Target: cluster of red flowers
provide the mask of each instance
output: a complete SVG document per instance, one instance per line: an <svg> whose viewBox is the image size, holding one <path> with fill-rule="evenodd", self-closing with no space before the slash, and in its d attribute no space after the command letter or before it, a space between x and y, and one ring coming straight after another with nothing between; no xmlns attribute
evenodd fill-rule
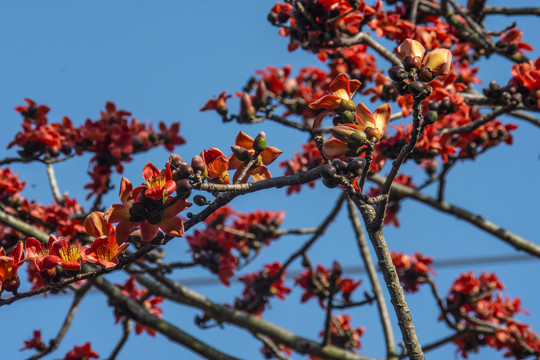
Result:
<svg viewBox="0 0 540 360"><path fill-rule="evenodd" d="M53 203L52 205L45 205L31 201L21 196L20 192L24 189L25 183L20 181L17 174L11 172L9 168L0 169L0 202L5 206L4 211L12 216L25 221L40 230L49 233L55 233L61 236L65 236L75 238L79 236L84 230L80 216L84 214L84 209L78 204L76 199L72 199L65 195L62 200L62 204ZM25 239L24 235L10 227L0 225L0 245L8 248L13 246L19 241Z"/></svg>
<svg viewBox="0 0 540 360"><path fill-rule="evenodd" d="M400 202L401 198L392 193L391 192L384 220L384 225L391 224L399 228L400 224L398 220L397 215L400 209ZM416 190L416 186L412 183L412 177L404 174L400 174L395 177L394 182L403 185L407 186ZM373 187L368 191L368 196L372 197L381 194L381 186Z"/></svg>
<svg viewBox="0 0 540 360"><path fill-rule="evenodd" d="M234 306L237 309L242 310L255 315L259 315L263 312L270 297L276 296L283 301L286 294L290 293L291 289L284 285L286 271L281 269L281 265L278 261L273 263L265 265L264 269L258 272L244 275L239 280L245 284L242 298L236 298Z"/></svg>
<svg viewBox="0 0 540 360"><path fill-rule="evenodd" d="M79 239L69 239L65 237L56 237L51 235L46 245L32 237L26 239L25 243L18 241L7 257L4 247L0 247L0 292L6 290L16 294L20 283L17 270L27 260L30 264L28 268L29 281L32 285L32 290L37 290L53 279L58 280L63 276L73 276L80 272L82 264L88 262L100 265L108 269L118 264L118 255L130 245L123 242L118 244L116 240L116 234L114 226L107 224L103 218L103 213L95 212L88 216L85 222L85 232L96 239L90 245L84 247ZM62 267L62 272L57 272L58 265Z"/></svg>
<svg viewBox="0 0 540 360"><path fill-rule="evenodd" d="M435 274L434 270L428 266L433 262L433 258L425 256L419 253L415 253L413 257L399 252L392 252L391 255L392 261L396 269L400 282L406 292L414 292L418 291L418 285L425 283L430 273Z"/></svg>
<svg viewBox="0 0 540 360"><path fill-rule="evenodd" d="M240 263L240 258L233 251L237 251L240 257L246 259L260 251L263 245L269 245L270 241L279 237L276 231L284 219L284 212L264 211L258 210L245 214L234 211L231 207L222 207L206 219L206 227L203 231L195 230L193 234L185 236L193 252L193 259L199 264L207 268L213 273L217 274L223 284L229 285L229 279L234 275L234 271Z"/></svg>
<svg viewBox="0 0 540 360"><path fill-rule="evenodd" d="M285 170L285 175L293 175L302 172L304 172L322 165L324 161L314 141L310 141L306 144L302 145L302 153L296 151L293 158L280 163L279 167ZM287 196L295 192L300 192L301 188L301 185L295 185L287 187ZM310 181L307 186L314 188L316 181Z"/></svg>
<svg viewBox="0 0 540 360"><path fill-rule="evenodd" d="M313 297L317 297L322 308L326 308L324 301L332 295L334 300L340 301L344 304L350 303L352 293L361 283L361 281L356 282L351 278L341 277L341 267L336 261L331 269L326 269L323 265L318 265L314 271L308 268L303 271L299 276L294 279L296 285L298 285L305 290L300 302L305 302ZM335 295L341 292L341 299Z"/></svg>
<svg viewBox="0 0 540 360"><path fill-rule="evenodd" d="M134 277L130 277L123 285L116 284L117 287L121 289L122 293L138 303L142 304L150 314L162 319L163 310L158 305L163 301L163 297L153 296L146 296L148 290L144 289L137 289L135 279ZM145 331L153 338L156 334L156 330L136 322L135 327L135 333L138 335ZM129 314L129 310L125 310L117 304L111 304L115 306L114 313L116 323L120 322L125 316Z"/></svg>
<svg viewBox="0 0 540 360"><path fill-rule="evenodd" d="M91 191L88 197L102 194L108 190L109 184L109 176L113 166L120 174L123 170L122 162L130 162L132 154L143 151L162 144L171 152L176 145L185 143L184 139L178 135L179 123L175 123L169 128L161 121L159 125L159 132L134 118L129 119L132 113L122 110L117 110L115 104L111 102L107 102L100 118L94 121L89 119L79 127L74 127L69 117L64 117L61 123L48 123L47 115L49 108L44 105L38 105L30 99L25 99L28 105L16 107L16 111L23 115L22 131L16 134L15 139L9 144L8 148L16 145L22 149L18 151L23 159L49 159L58 157L62 153L68 155L74 151L78 155L88 152L95 154L91 160L93 168L89 174L93 181L84 187Z"/></svg>
<svg viewBox="0 0 540 360"><path fill-rule="evenodd" d="M510 80L509 85L516 87L523 96L524 103L531 106L540 109L540 57L538 57L535 62L531 61L525 63L513 64L511 72L514 77Z"/></svg>
<svg viewBox="0 0 540 360"><path fill-rule="evenodd" d="M504 357L513 357L518 360L534 354L540 352L540 339L528 325L519 322L513 318L518 313L527 313L521 307L521 302L519 298L511 299L507 297L503 298L499 291L505 289L495 274L482 273L480 277L476 277L473 272L462 275L456 279L446 299L447 306L446 310L455 320L459 324L467 328L476 329L483 328L484 330L466 332L463 336L454 341L463 357L467 358L468 352L476 352L480 346L488 346L500 350L506 350Z"/></svg>
<svg viewBox="0 0 540 360"><path fill-rule="evenodd" d="M358 327L355 329L350 325L351 316L347 314L342 315L332 316L330 324L330 331L329 344L348 350L360 349L362 345L360 341L361 336L365 333L365 327ZM310 355L310 360L318 360L320 359ZM323 330L319 335L321 338L324 334Z"/></svg>

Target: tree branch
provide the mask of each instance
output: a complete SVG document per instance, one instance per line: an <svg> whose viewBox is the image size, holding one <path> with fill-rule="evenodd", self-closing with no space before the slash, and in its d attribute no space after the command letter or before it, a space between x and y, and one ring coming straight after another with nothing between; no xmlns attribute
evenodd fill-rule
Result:
<svg viewBox="0 0 540 360"><path fill-rule="evenodd" d="M540 246L525 239L485 219L481 216L472 213L455 205L444 202L439 202L435 199L427 195L420 193L409 187L400 184L392 183L392 191L395 191L397 196L404 197L409 197L419 201L439 210L445 213L451 214L470 223L475 226L497 237L518 250L526 252L540 258ZM369 179L379 184L385 183L385 178L379 175L372 175Z"/></svg>

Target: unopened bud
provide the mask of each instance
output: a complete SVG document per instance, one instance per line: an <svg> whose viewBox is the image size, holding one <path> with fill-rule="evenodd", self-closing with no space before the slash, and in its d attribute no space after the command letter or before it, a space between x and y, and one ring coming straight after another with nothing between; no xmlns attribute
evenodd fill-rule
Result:
<svg viewBox="0 0 540 360"><path fill-rule="evenodd" d="M355 117L354 108L353 111L347 110L342 112L342 119L343 123L354 123L355 119Z"/></svg>
<svg viewBox="0 0 540 360"><path fill-rule="evenodd" d="M351 111L355 111L356 107L356 104L351 100L346 99L342 99L340 102L339 106L340 110L344 111L348 110Z"/></svg>
<svg viewBox="0 0 540 360"><path fill-rule="evenodd" d="M433 124L437 121L438 117L438 115L436 111L428 111L424 116L424 123L429 125Z"/></svg>
<svg viewBox="0 0 540 360"><path fill-rule="evenodd" d="M406 71L410 71L414 68L415 69L419 69L422 64L422 60L420 57L414 56L408 56L404 58L402 62L404 67Z"/></svg>
<svg viewBox="0 0 540 360"><path fill-rule="evenodd" d="M401 81L407 78L408 75L406 70L403 67L399 66L394 66L389 69L388 73L390 77L393 81Z"/></svg>
<svg viewBox="0 0 540 360"><path fill-rule="evenodd" d="M403 60L407 57L417 57L421 59L424 55L425 49L420 42L411 39L407 39L399 45L397 49L397 53L401 60Z"/></svg>
<svg viewBox="0 0 540 360"><path fill-rule="evenodd" d="M451 65L452 57L450 50L442 48L438 48L426 54L424 58L422 63L424 67L428 69L432 72L434 76L445 75L449 73Z"/></svg>
<svg viewBox="0 0 540 360"><path fill-rule="evenodd" d="M402 81L396 82L398 81L394 81L393 84L393 86L396 92L400 95L405 95L409 93L408 90L408 85L406 82Z"/></svg>
<svg viewBox="0 0 540 360"><path fill-rule="evenodd" d="M207 170L206 165L204 161L200 155L195 155L192 159L191 163L191 167L192 167L195 173L199 173L201 176L206 177L207 174Z"/></svg>
<svg viewBox="0 0 540 360"><path fill-rule="evenodd" d="M367 137L370 141L375 142L379 141L381 134L380 130L377 128L368 127L364 129L364 131Z"/></svg>
<svg viewBox="0 0 540 360"><path fill-rule="evenodd" d="M231 148L232 151L234 156L239 160L241 161L245 161L249 160L250 156L250 155L249 151L241 146L237 145L232 145Z"/></svg>
<svg viewBox="0 0 540 360"><path fill-rule="evenodd" d="M261 131L256 137L254 140L253 144L253 148L256 152L260 153L266 149L266 136L265 132Z"/></svg>
<svg viewBox="0 0 540 360"><path fill-rule="evenodd" d="M355 129L349 126L343 125L339 125L337 126L331 127L329 130L332 135L337 139L344 142L350 142L350 138L352 134L356 131Z"/></svg>
<svg viewBox="0 0 540 360"><path fill-rule="evenodd" d="M330 164L324 164L320 166L321 176L325 179L333 179L334 175L336 175L336 168Z"/></svg>
<svg viewBox="0 0 540 360"><path fill-rule="evenodd" d="M347 163L347 171L351 173L356 176L358 176L362 175L364 169L366 164L366 160L364 158L360 157L354 157L356 158L351 158Z"/></svg>
<svg viewBox="0 0 540 360"><path fill-rule="evenodd" d="M426 88L426 86L423 82L419 81L412 81L408 86L408 87L409 92L414 96L412 97L417 97L423 93Z"/></svg>
<svg viewBox="0 0 540 360"><path fill-rule="evenodd" d="M363 131L357 130L359 131L355 131L350 137L351 141L348 141L355 145L359 147L365 145L367 142L367 137L365 132Z"/></svg>

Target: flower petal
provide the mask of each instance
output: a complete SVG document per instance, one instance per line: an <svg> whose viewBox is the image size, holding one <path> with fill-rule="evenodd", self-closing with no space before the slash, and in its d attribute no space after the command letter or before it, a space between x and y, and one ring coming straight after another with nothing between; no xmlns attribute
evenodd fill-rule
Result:
<svg viewBox="0 0 540 360"><path fill-rule="evenodd" d="M277 147L268 146L260 155L262 159L262 161L264 165L268 165L272 163L279 155L283 153L283 151L276 148Z"/></svg>
<svg viewBox="0 0 540 360"><path fill-rule="evenodd" d="M159 231L159 227L155 225L150 224L147 220L144 221L140 223L141 238L143 242L148 242L154 239Z"/></svg>
<svg viewBox="0 0 540 360"><path fill-rule="evenodd" d="M364 104L360 102L357 106L356 108L355 117L357 124L361 126L363 131L366 127L376 127L374 117L370 110Z"/></svg>
<svg viewBox="0 0 540 360"><path fill-rule="evenodd" d="M253 148L253 141L255 140L248 135L241 131L240 131L235 140L235 145L238 145L243 147L248 150L254 149Z"/></svg>
<svg viewBox="0 0 540 360"><path fill-rule="evenodd" d="M172 217L166 218L160 223L158 225L166 234L174 236L181 237L184 235L184 228L182 220L178 216L174 216Z"/></svg>

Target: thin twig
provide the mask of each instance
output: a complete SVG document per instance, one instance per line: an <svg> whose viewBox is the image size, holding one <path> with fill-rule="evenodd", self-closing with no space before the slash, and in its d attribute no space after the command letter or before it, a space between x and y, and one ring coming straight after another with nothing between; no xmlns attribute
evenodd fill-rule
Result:
<svg viewBox="0 0 540 360"><path fill-rule="evenodd" d="M35 355L27 359L29 360L36 360L52 352L58 348L61 342L69 329L79 307L80 303L84 297L86 293L92 286L92 281L89 281L84 285L76 292L72 303L69 310L59 331L55 338L50 340L49 345L46 349Z"/></svg>
<svg viewBox="0 0 540 360"><path fill-rule="evenodd" d="M513 8L509 7L489 6L484 6L482 12L485 14L496 14L509 16L518 15L533 15L540 16L540 7L531 7Z"/></svg>
<svg viewBox="0 0 540 360"><path fill-rule="evenodd" d="M113 350L111 354L107 360L115 360L121 350L127 341L130 334L132 330L132 320L128 318L125 318L122 322L122 336L117 344Z"/></svg>

